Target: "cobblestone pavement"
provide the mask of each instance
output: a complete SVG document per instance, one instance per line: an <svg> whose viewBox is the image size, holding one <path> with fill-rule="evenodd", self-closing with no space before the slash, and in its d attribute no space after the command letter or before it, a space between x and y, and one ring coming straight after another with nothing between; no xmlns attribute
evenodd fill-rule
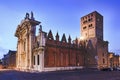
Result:
<svg viewBox="0 0 120 80"><path fill-rule="evenodd" d="M0 80L120 80L120 71L103 71L87 70L80 70L64 71L48 72L35 73L25 72L24 72L12 70L0 70Z"/></svg>

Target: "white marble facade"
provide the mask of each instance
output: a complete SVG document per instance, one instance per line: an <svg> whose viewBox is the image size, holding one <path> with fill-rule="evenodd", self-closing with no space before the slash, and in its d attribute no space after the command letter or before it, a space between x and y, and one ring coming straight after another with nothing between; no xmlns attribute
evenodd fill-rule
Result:
<svg viewBox="0 0 120 80"><path fill-rule="evenodd" d="M36 26L40 24L40 22L35 20L32 12L31 11L31 15L30 17L28 13L26 13L25 19L21 21L23 22L20 23L20 25L18 25L15 35L18 39L17 46L17 60L16 62L17 66L16 64L17 69L24 70L33 70L42 71L44 66L44 51L45 41L45 37L46 33L44 32L42 32L42 26L40 26L39 34L38 36L34 35L36 34Z"/></svg>

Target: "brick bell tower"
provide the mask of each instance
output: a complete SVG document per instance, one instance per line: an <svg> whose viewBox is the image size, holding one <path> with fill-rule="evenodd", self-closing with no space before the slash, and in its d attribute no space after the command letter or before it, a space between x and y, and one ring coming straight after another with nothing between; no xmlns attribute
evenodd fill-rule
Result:
<svg viewBox="0 0 120 80"><path fill-rule="evenodd" d="M102 67L105 66L106 68L107 64L107 60L108 46L108 42L103 40L103 16L96 11L93 12L88 14L82 17L81 18L81 37L82 39L85 43L86 48L86 52L85 57L86 57L85 62L86 65L84 66L89 67L100 68L102 65ZM105 56L102 56L103 55Z"/></svg>
<svg viewBox="0 0 120 80"><path fill-rule="evenodd" d="M86 39L95 38L103 40L103 16L96 11L95 11L91 13L82 17L81 20L81 36Z"/></svg>

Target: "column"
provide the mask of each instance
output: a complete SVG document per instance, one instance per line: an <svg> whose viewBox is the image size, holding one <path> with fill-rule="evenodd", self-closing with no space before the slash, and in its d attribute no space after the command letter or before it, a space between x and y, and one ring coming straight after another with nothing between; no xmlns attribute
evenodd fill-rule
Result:
<svg viewBox="0 0 120 80"><path fill-rule="evenodd" d="M20 68L20 43L19 41L18 48L18 55L17 53L18 57L18 68Z"/></svg>
<svg viewBox="0 0 120 80"><path fill-rule="evenodd" d="M31 48L32 44L31 41L32 43L31 36L31 32L29 35L29 69L33 68L32 67L32 46Z"/></svg>
<svg viewBox="0 0 120 80"><path fill-rule="evenodd" d="M26 33L27 31L26 36L26 42L25 40L26 44L26 51L25 49L26 55L26 67L25 65L26 69L28 69L28 65L29 55L28 56L29 51L28 53L29 47L29 36L27 30Z"/></svg>
<svg viewBox="0 0 120 80"><path fill-rule="evenodd" d="M16 59L16 63L18 69L19 67L19 42L18 40L17 46L17 50Z"/></svg>
<svg viewBox="0 0 120 80"><path fill-rule="evenodd" d="M37 54L35 54L35 68L37 71Z"/></svg>
<svg viewBox="0 0 120 80"><path fill-rule="evenodd" d="M21 59L21 42L20 40L19 49L19 67L21 70L21 62L22 64Z"/></svg>
<svg viewBox="0 0 120 80"><path fill-rule="evenodd" d="M44 51L41 52L41 56L40 61L41 59L40 63L41 67L41 71L45 70L44 69Z"/></svg>

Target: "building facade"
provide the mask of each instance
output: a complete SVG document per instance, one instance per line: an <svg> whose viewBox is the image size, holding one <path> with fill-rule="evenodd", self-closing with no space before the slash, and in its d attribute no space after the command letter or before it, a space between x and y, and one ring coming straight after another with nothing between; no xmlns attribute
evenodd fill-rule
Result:
<svg viewBox="0 0 120 80"><path fill-rule="evenodd" d="M111 52L109 52L108 61L109 61L108 64L109 62L108 66L112 68L115 68L120 67L120 59L119 61L120 56L119 55L115 55L115 53Z"/></svg>
<svg viewBox="0 0 120 80"><path fill-rule="evenodd" d="M17 28L15 35L18 39L17 48L17 56L16 54L17 61L16 65L17 69L24 70L46 71L60 70L73 69L80 68L78 69L85 68L94 68L107 67L108 49L108 42L103 40L103 16L102 16L97 12L95 11L81 18L81 38L76 38L73 42L70 36L69 37L67 40L65 35L64 33L61 40L60 40L58 32L55 37L53 35L51 29L48 33L42 30L41 22L36 20L35 19L33 14L32 11L30 16L27 12L25 17ZM36 37L36 26L40 26L39 31L39 33Z"/></svg>
<svg viewBox="0 0 120 80"><path fill-rule="evenodd" d="M6 55L5 54L2 60L3 69L4 68L15 69L16 67L16 51L11 50L10 49Z"/></svg>
<svg viewBox="0 0 120 80"><path fill-rule="evenodd" d="M3 67L2 64L2 60L0 58L0 69L4 68Z"/></svg>
<svg viewBox="0 0 120 80"><path fill-rule="evenodd" d="M87 49L86 55L86 59L88 63L88 65L87 63L88 67L98 67L96 68L109 67L107 66L108 64L108 59L107 61L108 57L108 41L104 41L103 38L103 16L96 11L95 11L91 13L82 17L81 20L81 38L84 42L85 40L86 46L86 51Z"/></svg>

